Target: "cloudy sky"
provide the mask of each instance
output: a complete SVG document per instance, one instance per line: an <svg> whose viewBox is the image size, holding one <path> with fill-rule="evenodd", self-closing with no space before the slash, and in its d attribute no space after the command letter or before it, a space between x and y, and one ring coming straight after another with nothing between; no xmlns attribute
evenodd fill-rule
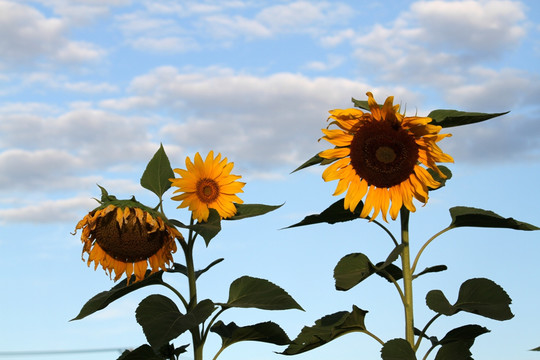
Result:
<svg viewBox="0 0 540 360"><path fill-rule="evenodd" d="M381 260L391 250L382 233L365 222L289 230L278 230L330 205L335 184L323 184L320 167L291 175L291 171L326 145L318 142L329 109L351 107L351 97L364 100L369 90L380 103L390 94L410 114L426 115L434 109L511 113L487 122L449 130L454 134L440 144L455 159L453 179L413 216L411 229L419 244L449 223L448 208L456 205L475 206L540 225L537 180L540 171L540 3L533 1L269 1L77 0L0 0L0 260L0 310L0 351L95 349L135 347L146 341L132 314L145 292L134 295L89 318L69 323L89 297L114 285L101 271L93 272L80 259L81 244L77 236L69 235L77 221L95 206L100 184L119 197L135 196L153 206L157 200L137 185L147 162L162 142L174 167L184 167L184 157L215 150L235 162L235 171L247 182L243 199L248 203L286 204L279 210L262 218L224 224L223 233L207 248L198 249L200 268L219 256L227 259L202 285L214 301L225 301L229 282L244 274L266 278L286 288L307 311L264 314L261 310L232 313L225 319L242 325L269 320L279 322L291 337L321 316L356 305L370 311L366 324L386 339L402 336L401 314L385 308L398 306L396 293L378 278L343 294L333 290L332 268L344 254L360 251ZM469 277L488 277L502 285L513 299L515 319L502 323L465 316L442 320L436 336L442 337L449 328L473 322L493 330L477 339L473 351L479 359L539 359L530 349L540 345L536 255L539 235L505 230L459 230L434 243L420 265L448 264L449 271L419 280L415 299L421 324L432 316L423 303L426 290L442 288L450 299L456 299L458 286ZM298 359L357 356L363 350L368 358L378 358L378 345L364 335L350 335ZM242 344L224 351L221 359L278 359L280 348L264 344ZM115 359L119 353L77 355L77 359ZM185 219L190 215L169 204L168 217ZM218 339L208 344L208 357L217 350Z"/></svg>

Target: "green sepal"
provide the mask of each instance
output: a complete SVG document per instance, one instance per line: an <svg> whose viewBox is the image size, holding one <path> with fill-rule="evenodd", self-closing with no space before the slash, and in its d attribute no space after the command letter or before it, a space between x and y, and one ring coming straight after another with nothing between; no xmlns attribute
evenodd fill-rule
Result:
<svg viewBox="0 0 540 360"><path fill-rule="evenodd" d="M462 311L468 312L496 320L509 320L514 316L510 309L511 299L504 289L491 280L483 278L474 278L466 281L461 285L456 303L452 306L444 294L439 290L431 290L426 296L426 304L432 310L440 314L450 316Z"/></svg>
<svg viewBox="0 0 540 360"><path fill-rule="evenodd" d="M172 300L165 296L157 294L153 294L142 300L136 310L136 320L141 326L148 342L154 350L158 350L183 333L196 327L207 319L213 313L216 308L211 300L206 299L199 302L194 308L189 310L185 315L181 313L176 305Z"/></svg>
<svg viewBox="0 0 540 360"><path fill-rule="evenodd" d="M438 165L439 170L447 177L445 178L441 177L436 171L430 168L427 168L428 173L431 175L434 180L440 183L440 186L435 189L428 187L429 191L433 191L441 188L445 186L446 182L452 178L452 173L450 169L445 166L441 165Z"/></svg>
<svg viewBox="0 0 540 360"><path fill-rule="evenodd" d="M226 325L221 321L218 321L209 329L220 336L222 340L222 349L226 348L231 345L243 341L255 341L269 343L277 345L287 345L292 342L281 327L275 323L270 321L259 323L252 325L239 327L233 322Z"/></svg>
<svg viewBox="0 0 540 360"><path fill-rule="evenodd" d="M149 162L140 180L141 186L151 191L161 199L163 194L171 187L171 183L170 179L175 178L174 173L167 155L166 154L162 144L160 144L160 147Z"/></svg>
<svg viewBox="0 0 540 360"><path fill-rule="evenodd" d="M303 311L303 309L287 292L280 287L267 280L246 276L242 276L231 283L229 291L229 297L227 303L223 304L218 304L225 308L255 308L267 310L277 310L298 309Z"/></svg>
<svg viewBox="0 0 540 360"><path fill-rule="evenodd" d="M351 101L353 102L354 106L364 110L371 111L370 107L369 106L369 102L366 100L359 100L352 98ZM382 107L382 105L379 105L379 107Z"/></svg>
<svg viewBox="0 0 540 360"><path fill-rule="evenodd" d="M432 122L429 124L440 126L444 128L466 125L480 122L484 121L500 116L504 115L509 113L509 111L500 113L490 113L470 112L466 112L455 110L441 109L436 110L432 111L428 114L428 117L432 118Z"/></svg>
<svg viewBox="0 0 540 360"><path fill-rule="evenodd" d="M235 215L229 218L223 220L237 220L263 215L279 208L284 204L278 205L252 204L238 204L234 203L235 207L236 207L236 211Z"/></svg>
<svg viewBox="0 0 540 360"><path fill-rule="evenodd" d="M477 325L464 325L466 326L459 327L448 332L437 344L442 345L434 359L436 360L472 360L470 349L474 343L476 337L486 333L490 332L487 328Z"/></svg>
<svg viewBox="0 0 540 360"><path fill-rule="evenodd" d="M417 359L414 351L408 341L404 339L400 338L396 338L388 341L384 344L381 350L381 358L384 360L415 360Z"/></svg>
<svg viewBox="0 0 540 360"><path fill-rule="evenodd" d="M337 338L348 333L357 332L365 332L366 329L364 321L367 311L361 309L354 305L351 312L345 311L337 312L323 317L315 321L315 325L309 327L305 326L300 333L285 350L280 354L289 355L294 355L314 349L328 343Z"/></svg>
<svg viewBox="0 0 540 360"><path fill-rule="evenodd" d="M134 291L146 286L163 284L162 276L164 272L161 270L150 275L151 270L147 270L143 280L135 282L135 275L131 276L130 285L127 285L127 279L123 280L109 290L101 292L96 295L86 302L76 317L70 320L70 321L82 319L98 311L103 309L116 300Z"/></svg>
<svg viewBox="0 0 540 360"><path fill-rule="evenodd" d="M285 228L292 228L296 227L321 223L325 223L334 224L340 222L344 222L353 220L358 219L361 212L363 208L363 203L364 202L360 201L356 208L354 212L344 208L344 199L342 198L331 205L325 210L319 214L315 214L306 216L303 220Z"/></svg>
<svg viewBox="0 0 540 360"><path fill-rule="evenodd" d="M101 204L106 203L117 200L117 198L113 195L109 195L106 189L98 184L97 185L101 191L101 200L98 202Z"/></svg>
<svg viewBox="0 0 540 360"><path fill-rule="evenodd" d="M530 231L536 230L540 230L540 228L533 225L510 218L504 218L494 212L476 208L460 206L458 207L454 207L449 210L451 215L452 220L450 227L456 228L459 227L478 227L501 228Z"/></svg>
<svg viewBox="0 0 540 360"><path fill-rule="evenodd" d="M173 265L172 269L168 269L167 272L175 272L184 274L185 276L189 276L188 275L187 267L181 264L177 263L173 263ZM201 275L206 272L215 265L223 261L224 259L225 258L220 258L218 259L217 259L211 263L205 268L204 269L195 271L195 279L198 279L200 275Z"/></svg>
<svg viewBox="0 0 540 360"><path fill-rule="evenodd" d="M164 358L155 353L153 349L147 344L145 344L140 346L133 350L125 350L117 360L162 360Z"/></svg>
<svg viewBox="0 0 540 360"><path fill-rule="evenodd" d="M221 230L221 218L217 210L210 208L208 218L206 222L198 222L192 225L186 225L179 221L175 219L170 219L170 224L171 223L177 227L183 228L195 231L197 233L202 236L207 246L208 246L210 242Z"/></svg>

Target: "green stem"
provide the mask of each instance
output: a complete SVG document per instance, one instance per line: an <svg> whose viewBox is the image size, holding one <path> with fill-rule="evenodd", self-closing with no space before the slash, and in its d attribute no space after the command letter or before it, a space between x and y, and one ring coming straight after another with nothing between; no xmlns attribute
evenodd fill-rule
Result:
<svg viewBox="0 0 540 360"><path fill-rule="evenodd" d="M412 281L412 274L410 262L409 233L408 226L409 228L409 218L410 212L403 206L400 212L401 226L401 242L403 246L403 249L401 253L403 280L404 295L405 329L406 340L410 343L412 349L414 347L413 302Z"/></svg>
<svg viewBox="0 0 540 360"><path fill-rule="evenodd" d="M442 315L439 313L438 313L427 323L421 332L417 341L415 345L414 350L417 350L419 347L424 335L426 334L427 330L436 319Z"/></svg>
<svg viewBox="0 0 540 360"><path fill-rule="evenodd" d="M185 308L188 309L189 305L188 303L179 291L169 284L163 281L162 280L161 284L169 289L179 297L179 298L182 302Z"/></svg>
<svg viewBox="0 0 540 360"><path fill-rule="evenodd" d="M398 247L398 243L397 241L393 235L384 225L379 222L375 220L372 220L372 222L376 224L384 230L389 236L394 243L396 247L397 245Z"/></svg>
<svg viewBox="0 0 540 360"><path fill-rule="evenodd" d="M453 228L453 226L450 226L440 231L434 235L429 239L426 242L421 248L417 254L413 263L411 270L413 274L415 270L418 262L421 255L425 249L434 239Z"/></svg>

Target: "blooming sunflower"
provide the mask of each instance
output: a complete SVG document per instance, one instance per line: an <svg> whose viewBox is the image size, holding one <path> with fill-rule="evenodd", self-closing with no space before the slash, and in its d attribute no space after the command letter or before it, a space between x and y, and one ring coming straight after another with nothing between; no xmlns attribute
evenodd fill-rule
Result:
<svg viewBox="0 0 540 360"><path fill-rule="evenodd" d="M193 163L188 156L186 159L186 170L182 169L173 169L181 177L170 179L172 186L179 187L173 193L182 193L172 197L173 200L182 201L177 208L183 208L188 207L192 214L193 218L200 222L208 220L209 210L211 208L217 211L221 218L228 218L236 214L236 208L234 203L244 203L236 194L241 192L245 183L236 181L242 176L229 174L235 164L231 162L227 162L227 158L221 159L221 153L214 158L214 154L211 150L204 161L203 161L199 153L195 154Z"/></svg>
<svg viewBox="0 0 540 360"><path fill-rule="evenodd" d="M173 261L172 253L176 252L175 238L183 238L177 229L169 225L159 213L133 200L115 200L111 202L105 202L85 216L76 226L75 231L82 229L81 241L83 242L83 261L85 261L84 252L88 254L87 266L94 262L94 270L101 264L103 268L111 277L114 270L114 281L118 280L125 272L129 284L132 273L136 276L136 281L143 280L149 263L152 273L157 272L159 268L166 269L166 265Z"/></svg>
<svg viewBox="0 0 540 360"><path fill-rule="evenodd" d="M323 151L318 155L333 162L325 170L322 176L325 181L339 180L334 195L338 195L346 191L344 208L354 212L361 199L365 197L365 203L359 217L368 217L373 210L371 218L375 219L380 212L386 222L387 210L394 221L403 205L412 213L416 210L412 201L413 197L425 204L428 199L428 188L437 189L440 185L425 168L433 169L442 179L447 178L437 166L436 162L453 162L452 157L442 152L436 143L452 134L438 134L442 127L430 124L432 119L428 117L406 117L399 113L399 105L393 105L393 96L388 97L381 108L374 99L372 93L367 92L370 114L354 108L330 111L332 121L329 125L336 125L338 129L323 129L324 139L336 147Z"/></svg>

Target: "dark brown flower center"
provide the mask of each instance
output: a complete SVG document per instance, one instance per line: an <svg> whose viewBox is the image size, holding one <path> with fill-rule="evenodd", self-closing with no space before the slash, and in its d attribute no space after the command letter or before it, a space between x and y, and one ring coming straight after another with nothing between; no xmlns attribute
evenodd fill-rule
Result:
<svg viewBox="0 0 540 360"><path fill-rule="evenodd" d="M219 196L220 192L219 186L215 180L206 178L202 178L204 179L199 179L196 185L196 194L200 201L207 204L214 202Z"/></svg>
<svg viewBox="0 0 540 360"><path fill-rule="evenodd" d="M351 160L351 164L358 176L364 179L371 185L382 188L388 188L398 184L406 180L414 171L414 167L418 160L418 146L413 136L397 123L392 123L388 121L366 121L359 126L354 135L350 147L351 152L350 156Z"/></svg>
<svg viewBox="0 0 540 360"><path fill-rule="evenodd" d="M96 226L91 234L95 240L107 254L117 260L127 263L141 261L147 259L158 252L168 238L167 232L159 229L150 233L148 232L153 230L150 224L140 224L133 210L121 228L116 220L116 211L111 211L103 217L99 217L96 221Z"/></svg>

